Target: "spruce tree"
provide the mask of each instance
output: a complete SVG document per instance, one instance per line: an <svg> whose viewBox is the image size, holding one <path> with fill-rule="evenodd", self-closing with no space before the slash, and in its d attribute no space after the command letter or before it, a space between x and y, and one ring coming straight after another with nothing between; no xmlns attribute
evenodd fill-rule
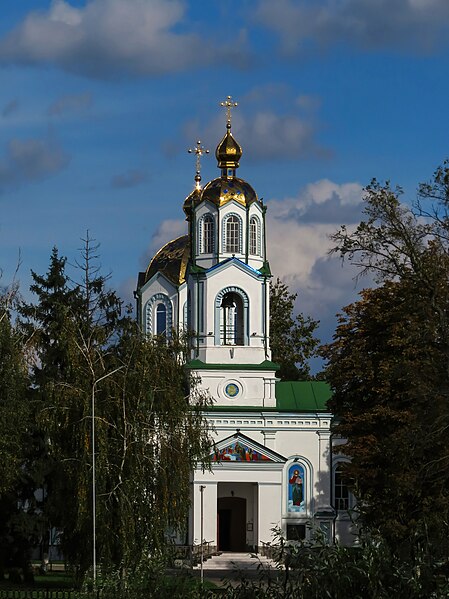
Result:
<svg viewBox="0 0 449 599"><path fill-rule="evenodd" d="M7 565L26 569L32 545L36 542L37 526L35 511L32 480L29 465L34 430L31 416L32 412L27 392L29 381L27 368L26 351L23 337L12 319L11 310L16 294L15 290L5 289L0 298L0 579L3 575Z"/></svg>

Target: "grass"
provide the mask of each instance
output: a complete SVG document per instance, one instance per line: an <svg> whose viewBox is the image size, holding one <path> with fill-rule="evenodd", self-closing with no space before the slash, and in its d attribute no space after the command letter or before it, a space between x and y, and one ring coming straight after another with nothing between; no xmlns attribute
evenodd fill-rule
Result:
<svg viewBox="0 0 449 599"><path fill-rule="evenodd" d="M34 575L34 583L23 582L19 583L10 582L7 578L0 582L0 589L18 589L22 588L49 589L73 589L75 586L75 581L73 576L71 573L61 572L49 572L44 575Z"/></svg>

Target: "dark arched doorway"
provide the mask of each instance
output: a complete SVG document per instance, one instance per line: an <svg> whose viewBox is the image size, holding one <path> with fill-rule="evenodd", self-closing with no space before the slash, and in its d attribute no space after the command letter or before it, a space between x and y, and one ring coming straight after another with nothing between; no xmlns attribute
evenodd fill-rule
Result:
<svg viewBox="0 0 449 599"><path fill-rule="evenodd" d="M218 532L218 549L221 551L229 551L242 552L246 550L246 499L237 497L223 497L218 499Z"/></svg>

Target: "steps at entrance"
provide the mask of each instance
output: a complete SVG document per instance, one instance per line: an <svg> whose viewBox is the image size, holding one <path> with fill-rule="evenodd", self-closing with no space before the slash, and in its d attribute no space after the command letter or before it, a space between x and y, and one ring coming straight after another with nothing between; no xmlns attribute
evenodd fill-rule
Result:
<svg viewBox="0 0 449 599"><path fill-rule="evenodd" d="M276 565L274 561L264 556L259 555L255 556L250 553L224 552L219 555L214 556L203 563L203 570L219 570L242 571L257 571L259 564L265 569L276 570ZM199 571L200 567L200 563L193 568Z"/></svg>

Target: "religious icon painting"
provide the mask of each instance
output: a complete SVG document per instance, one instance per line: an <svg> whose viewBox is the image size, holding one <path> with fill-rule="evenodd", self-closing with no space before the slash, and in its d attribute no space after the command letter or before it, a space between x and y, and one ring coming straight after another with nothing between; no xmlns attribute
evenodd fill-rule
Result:
<svg viewBox="0 0 449 599"><path fill-rule="evenodd" d="M216 450L211 461L218 462L271 462L270 458L240 441L236 441L219 450Z"/></svg>
<svg viewBox="0 0 449 599"><path fill-rule="evenodd" d="M288 469L288 502L287 511L295 513L305 512L305 474L303 466L295 463Z"/></svg>

